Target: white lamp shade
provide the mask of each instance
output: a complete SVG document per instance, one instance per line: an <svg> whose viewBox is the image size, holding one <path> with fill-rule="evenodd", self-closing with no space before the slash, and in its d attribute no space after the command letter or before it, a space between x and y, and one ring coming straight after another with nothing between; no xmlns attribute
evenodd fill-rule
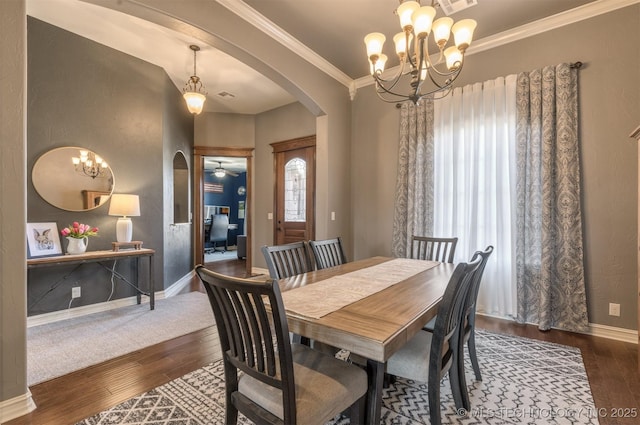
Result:
<svg viewBox="0 0 640 425"><path fill-rule="evenodd" d="M471 19L465 19L458 22L452 27L451 31L454 35L455 43L459 50L464 51L470 45L473 38L473 34L475 29L477 25L476 21Z"/></svg>
<svg viewBox="0 0 640 425"><path fill-rule="evenodd" d="M383 47L386 38L384 34L377 32L373 33L369 33L364 39L365 44L367 49L367 54L369 58L376 57L376 58L381 54Z"/></svg>
<svg viewBox="0 0 640 425"><path fill-rule="evenodd" d="M428 36L431 30L434 16L435 18L436 11L433 7L427 6L423 6L413 12L412 17L414 32L418 38L422 38Z"/></svg>
<svg viewBox="0 0 640 425"><path fill-rule="evenodd" d="M140 216L140 210L139 199L138 195L124 194L113 194L111 198L110 208L108 214L114 216Z"/></svg>
<svg viewBox="0 0 640 425"><path fill-rule="evenodd" d="M204 103L206 98L203 94L196 92L184 92L183 96L186 102L189 112L195 114L199 114L202 112Z"/></svg>

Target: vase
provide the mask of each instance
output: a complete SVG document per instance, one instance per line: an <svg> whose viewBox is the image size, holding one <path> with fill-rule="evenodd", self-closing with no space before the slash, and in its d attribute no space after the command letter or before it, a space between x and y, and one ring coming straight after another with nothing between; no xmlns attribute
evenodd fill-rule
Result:
<svg viewBox="0 0 640 425"><path fill-rule="evenodd" d="M87 248L88 242L88 238L86 237L81 238L65 237L68 241L67 252L69 254L81 254L85 252Z"/></svg>

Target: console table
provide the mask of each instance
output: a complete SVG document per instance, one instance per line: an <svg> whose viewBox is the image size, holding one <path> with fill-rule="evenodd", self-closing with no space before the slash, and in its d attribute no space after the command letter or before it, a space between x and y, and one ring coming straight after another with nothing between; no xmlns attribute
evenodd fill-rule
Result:
<svg viewBox="0 0 640 425"><path fill-rule="evenodd" d="M140 304L142 294L149 296L150 300L150 310L154 309L155 300L154 273L153 261L155 250L144 248L133 249L114 251L91 251L75 255L65 255L49 257L33 258L27 260L27 269L37 268L89 263L98 263L115 275L136 289L137 293L137 303ZM112 260L125 259L128 258L135 258L136 270L136 281L134 285L124 277L114 270L102 264L101 262ZM140 260L144 257L148 257L148 293L141 290L139 286L141 274L140 271Z"/></svg>

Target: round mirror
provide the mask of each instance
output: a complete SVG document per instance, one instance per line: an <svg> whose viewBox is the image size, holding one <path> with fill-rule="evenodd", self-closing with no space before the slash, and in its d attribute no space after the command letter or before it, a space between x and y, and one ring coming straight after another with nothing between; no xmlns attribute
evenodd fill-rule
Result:
<svg viewBox="0 0 640 425"><path fill-rule="evenodd" d="M114 177L111 169L105 159L96 153L84 148L74 147L60 147L47 152L37 159L32 171L32 181L35 189L40 196L50 204L58 208L69 211L85 211L94 209L107 202L113 191L114 185Z"/></svg>

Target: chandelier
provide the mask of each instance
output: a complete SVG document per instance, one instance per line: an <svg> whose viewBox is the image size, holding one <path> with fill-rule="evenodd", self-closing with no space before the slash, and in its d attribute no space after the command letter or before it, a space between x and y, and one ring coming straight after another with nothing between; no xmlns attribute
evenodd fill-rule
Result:
<svg viewBox="0 0 640 425"><path fill-rule="evenodd" d="M393 37L400 64L395 75L387 78L383 75L387 57L382 51L386 37L383 33L376 32L368 34L364 39L370 63L370 71L375 81L376 92L381 99L387 102L399 102L410 100L417 104L424 97L433 94L435 98L441 98L447 95L463 67L465 51L471 43L476 24L475 20L465 19L455 23L450 17L443 17L433 21L436 14L435 2L430 6L421 6L418 1L401 1L395 12L399 18L402 31ZM429 50L429 42L428 35L433 32L433 39L439 51L433 62ZM397 85L401 80L410 82L404 91ZM445 49L452 32L455 44Z"/></svg>
<svg viewBox="0 0 640 425"><path fill-rule="evenodd" d="M104 177L107 171L108 165L100 156L96 155L92 152L85 150L80 150L80 157L72 157L72 162L77 172L92 178L100 177Z"/></svg>
<svg viewBox="0 0 640 425"><path fill-rule="evenodd" d="M195 45L190 45L190 49L193 50L194 60L194 69L193 74L187 81L183 90L183 96L187 104L188 111L196 115L201 113L206 99L206 92L200 79L196 74L196 52L201 49Z"/></svg>

